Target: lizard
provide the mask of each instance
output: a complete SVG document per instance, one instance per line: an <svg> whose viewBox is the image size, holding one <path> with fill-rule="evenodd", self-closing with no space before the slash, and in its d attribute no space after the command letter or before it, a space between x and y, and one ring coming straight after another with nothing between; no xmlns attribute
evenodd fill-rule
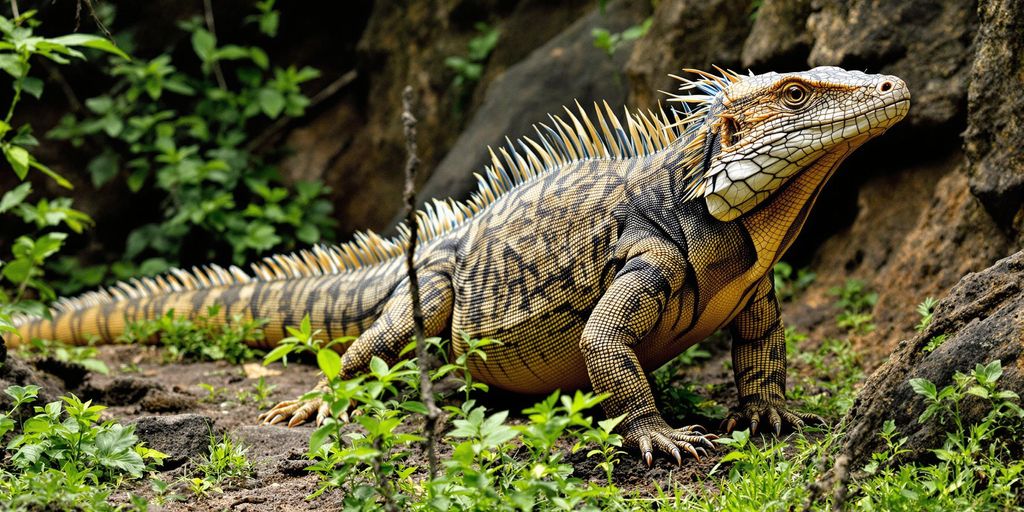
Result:
<svg viewBox="0 0 1024 512"><path fill-rule="evenodd" d="M727 432L741 424L779 431L821 418L789 408L785 399L787 347L771 270L798 235L824 185L849 154L905 117L910 108L910 91L900 78L824 66L796 73L741 74L716 68L714 73L694 70L667 99L668 107L653 111L625 111L620 118L605 102L590 115L579 105L534 126L535 136L521 138L490 152L491 162L477 178L479 187L469 201L432 200L417 212L420 225L415 257L427 337L457 333L503 341L467 363L473 378L499 388L529 395L584 388L608 395L602 405L608 417L624 416L616 429L649 466L655 453L671 456L681 465L683 452L700 459L716 436L697 426L672 428L659 413L646 374L722 327L732 332L732 359L739 404L723 422ZM403 225L394 238L361 231L349 243L268 257L252 266L252 273L214 265L126 282L55 303L50 318L20 318L8 344L39 337L80 344L91 338L111 342L133 321L154 318L170 310L188 317L220 304L219 322L237 316L267 319L261 348L270 348L306 315L329 337L356 336L354 343L334 345L342 352L342 378L364 373L374 355L393 365L414 333L411 302L403 257L411 232ZM322 421L329 412L321 399L283 401L258 418L265 423ZM449 349L457 356L468 348L457 335Z"/></svg>

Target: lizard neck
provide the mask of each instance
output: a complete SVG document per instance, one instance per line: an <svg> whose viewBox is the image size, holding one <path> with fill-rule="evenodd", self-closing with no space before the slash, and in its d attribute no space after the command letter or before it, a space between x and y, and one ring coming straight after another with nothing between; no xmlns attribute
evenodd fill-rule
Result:
<svg viewBox="0 0 1024 512"><path fill-rule="evenodd" d="M758 255L755 272L766 273L777 263L792 244L801 230L809 213L825 184L839 165L852 150L852 147L843 151L830 152L796 175L755 209L737 220L746 228L757 251Z"/></svg>

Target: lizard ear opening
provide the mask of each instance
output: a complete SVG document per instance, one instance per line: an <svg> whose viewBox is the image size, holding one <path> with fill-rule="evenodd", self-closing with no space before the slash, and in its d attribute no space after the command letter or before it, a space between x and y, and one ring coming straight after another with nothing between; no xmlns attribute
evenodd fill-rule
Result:
<svg viewBox="0 0 1024 512"><path fill-rule="evenodd" d="M738 122L732 115L720 115L720 127L719 131L721 139L721 144L722 148L728 148L740 142L742 135Z"/></svg>

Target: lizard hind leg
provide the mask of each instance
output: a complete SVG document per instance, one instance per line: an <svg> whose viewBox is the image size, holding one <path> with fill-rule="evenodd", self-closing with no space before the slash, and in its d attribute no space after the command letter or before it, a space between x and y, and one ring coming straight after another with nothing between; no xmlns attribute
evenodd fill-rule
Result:
<svg viewBox="0 0 1024 512"><path fill-rule="evenodd" d="M358 337L345 351L342 357L341 378L349 379L368 371L370 362L375 355L391 366L399 361L401 352L413 337L414 331L412 304L407 280L404 280L395 290L384 306L380 315L369 328ZM454 295L451 283L445 274L431 272L421 274L418 280L420 285L425 336L435 336L443 332L451 319ZM331 413L329 404L319 397L305 400L299 398L281 402L258 417L258 421L265 424L276 424L287 420L289 428L301 424L315 417L316 425L320 425ZM328 391L327 380L322 380L312 391ZM338 418L347 421L347 411L341 411Z"/></svg>

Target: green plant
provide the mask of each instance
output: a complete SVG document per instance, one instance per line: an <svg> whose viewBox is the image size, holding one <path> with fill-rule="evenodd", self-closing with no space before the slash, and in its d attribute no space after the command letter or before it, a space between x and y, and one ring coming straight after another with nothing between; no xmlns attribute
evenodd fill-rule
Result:
<svg viewBox="0 0 1024 512"><path fill-rule="evenodd" d="M6 261L0 260L0 333L14 331L14 316L23 314L47 316L49 311L44 304L54 298L53 288L43 279L45 262L58 252L67 237L67 232L58 229L61 224L71 231L80 232L92 222L88 216L71 208L70 198L39 199L34 205L26 201L33 190L30 184L22 183L0 196L0 214L13 213L28 226L24 234L6 233L13 241L11 257ZM72 59L86 59L83 49L94 49L127 58L125 54L109 41L100 37L86 34L74 34L49 38L34 34L38 23L34 18L35 11L29 11L14 19L0 16L0 68L11 80L12 93L3 118L0 122L0 151L17 178L23 182L31 169L41 172L63 187L72 188L69 182L37 159L31 151L39 144L29 123L14 127L14 115L25 94L40 99L44 90L44 81L31 75L34 62L41 58L58 65L68 64Z"/></svg>
<svg viewBox="0 0 1024 512"><path fill-rule="evenodd" d="M19 356L26 359L35 358L52 358L59 361L79 365L90 371L106 375L110 373L109 369L103 361L97 358L98 351L93 345L81 346L68 345L62 342L42 339L35 339L18 347Z"/></svg>
<svg viewBox="0 0 1024 512"><path fill-rule="evenodd" d="M251 390L241 390L236 393L237 400L241 403L251 402L258 408L265 408L272 405L270 397L277 385L268 385L265 378L261 376L253 385Z"/></svg>
<svg viewBox="0 0 1024 512"><path fill-rule="evenodd" d="M653 17L648 17L640 24L629 27L621 32L611 32L604 28L596 27L592 29L591 33L593 40L593 46L604 51L609 57L613 56L623 44L642 38L649 30L653 22Z"/></svg>
<svg viewBox="0 0 1024 512"><path fill-rule="evenodd" d="M176 316L173 310L154 320L129 323L119 341L128 343L149 341L158 338L165 349L169 360L180 361L186 359L209 360L223 360L235 364L254 359L261 353L250 346L263 339L262 327L266 320L247 320L238 314L226 321L220 317L220 307L215 305L208 308L205 314L198 314L192 319Z"/></svg>
<svg viewBox="0 0 1024 512"><path fill-rule="evenodd" d="M795 276L792 266L785 262L779 262L773 268L773 277L775 293L779 300L783 302L787 302L793 299L809 287L817 277L816 273L810 271L806 269L800 269L796 271Z"/></svg>
<svg viewBox="0 0 1024 512"><path fill-rule="evenodd" d="M918 332L923 332L931 323L933 318L935 306L938 304L938 301L932 297L926 297L917 307L917 311L921 317L920 321L914 329Z"/></svg>
<svg viewBox="0 0 1024 512"><path fill-rule="evenodd" d="M219 438L211 434L209 441L209 453L200 460L194 461L189 476L183 477L183 481L187 484L194 495L204 496L212 492L223 492L220 486L223 482L230 480L250 478L254 476L255 470L247 455L248 447L233 440L226 434Z"/></svg>
<svg viewBox="0 0 1024 512"><path fill-rule="evenodd" d="M200 402L211 403L215 403L221 400L227 393L227 388L222 387L218 387L208 383L199 383L198 386L206 392L206 394L200 398Z"/></svg>
<svg viewBox="0 0 1024 512"><path fill-rule="evenodd" d="M886 422L881 433L887 449L874 456L864 471L872 476L858 483L859 498L856 504L859 510L1020 510L1022 506L1021 486L1024 462L1020 460L1016 440L1021 436L1024 417L1016 392L998 389L997 383L1002 375L1002 364L997 360L986 365L979 364L968 374L957 372L953 378L953 383L940 389L932 382L919 378L909 381L915 392L923 397L927 405L917 422L937 421L948 426L944 446L932 450L938 462L927 464L897 464L904 452L905 437L899 437L893 422ZM980 401L988 411L979 422L970 426L963 421L962 407L968 398Z"/></svg>
<svg viewBox="0 0 1024 512"><path fill-rule="evenodd" d="M715 419L724 418L727 409L713 400L707 399L697 392L695 383L687 381L679 381L678 377L683 370L695 366L699 361L707 359L712 355L698 344L690 346L681 354L653 372L652 377L652 390L659 405L659 409L665 417L680 420L696 414Z"/></svg>
<svg viewBox="0 0 1024 512"><path fill-rule="evenodd" d="M455 74L451 82L451 86L456 96L456 103L457 108L463 104L470 89L482 76L484 65L500 39L500 30L483 22L478 22L474 26L478 34L467 43L467 54L463 56L450 56L445 59L445 66L452 70Z"/></svg>
<svg viewBox="0 0 1024 512"><path fill-rule="evenodd" d="M940 346L947 340L948 336L947 334L942 334L930 338L926 345L922 348L925 353L930 353L936 349Z"/></svg>
<svg viewBox="0 0 1024 512"><path fill-rule="evenodd" d="M123 426L112 421L99 422L102 406L94 405L89 401L83 402L73 395L62 396L61 400L34 407L35 414L18 423L14 418L21 408L36 401L39 390L37 386L10 386L4 392L13 399L12 409L0 414L0 439L9 433L14 433L3 455L10 463L0 467L0 502L18 508L46 507L106 510L114 507L104 506L107 497L126 480L139 478L155 464L167 456L144 446L135 435L133 426Z"/></svg>
<svg viewBox="0 0 1024 512"><path fill-rule="evenodd" d="M115 278L129 272L159 272L180 263L187 240L202 241L197 257L205 261L228 259L239 264L269 250L283 251L332 236L331 204L324 197L328 190L320 182L299 182L290 187L283 184L279 169L260 154L255 144L270 121L303 115L309 101L299 87L320 74L314 68L272 67L265 51L260 47L223 44L195 19L180 26L191 35L191 50L200 63L198 74L188 74L167 53L146 61L114 62L109 72L118 80L109 93L86 100L87 116L67 115L49 136L102 149L87 164L95 188L100 188L120 175L133 193L152 186L165 197L159 222L136 227L128 236L121 266L113 269ZM270 37L276 33L278 17L271 1L257 2L258 15L248 18Z"/></svg>
<svg viewBox="0 0 1024 512"><path fill-rule="evenodd" d="M878 299L877 293L867 290L865 282L855 279L848 279L843 286L830 288L829 292L838 298L837 305L842 311L837 317L837 326L856 334L865 334L875 329L872 320L872 311Z"/></svg>

